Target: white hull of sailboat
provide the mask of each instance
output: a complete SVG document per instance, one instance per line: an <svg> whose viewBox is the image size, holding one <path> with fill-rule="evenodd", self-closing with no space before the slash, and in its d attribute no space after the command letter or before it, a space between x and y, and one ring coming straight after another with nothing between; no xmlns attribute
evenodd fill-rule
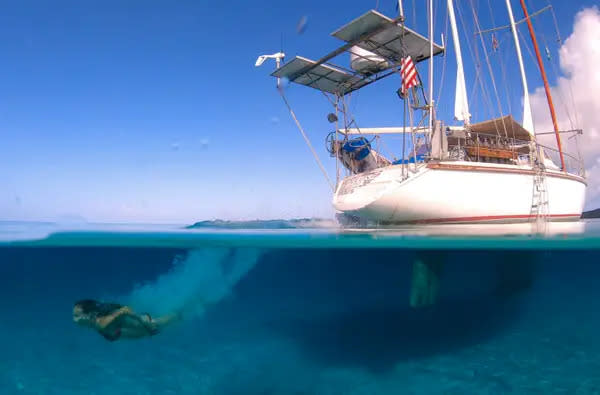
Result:
<svg viewBox="0 0 600 395"><path fill-rule="evenodd" d="M402 165L390 166L344 179L337 189L333 201L334 208L342 213L364 220L379 223L470 223L503 222L509 223L529 221L537 216L531 206L534 202L534 173L531 167L469 162L437 162L421 165L416 169L409 164L410 176L403 181ZM585 194L585 180L581 177L552 170L544 172L548 204L544 213L546 218L553 221L578 220L583 209Z"/></svg>

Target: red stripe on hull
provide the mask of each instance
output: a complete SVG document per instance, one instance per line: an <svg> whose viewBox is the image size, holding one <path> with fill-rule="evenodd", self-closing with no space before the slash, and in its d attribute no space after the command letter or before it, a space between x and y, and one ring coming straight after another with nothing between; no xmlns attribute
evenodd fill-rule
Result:
<svg viewBox="0 0 600 395"><path fill-rule="evenodd" d="M479 216L467 217L445 218L427 219L410 221L406 221L406 223L418 224L437 223L446 223L469 222L469 223L480 222L500 221L507 220L531 220L535 218L535 215L498 215L496 216ZM579 219L582 214L555 214L551 215L547 215L548 218L563 219L573 218L574 219Z"/></svg>

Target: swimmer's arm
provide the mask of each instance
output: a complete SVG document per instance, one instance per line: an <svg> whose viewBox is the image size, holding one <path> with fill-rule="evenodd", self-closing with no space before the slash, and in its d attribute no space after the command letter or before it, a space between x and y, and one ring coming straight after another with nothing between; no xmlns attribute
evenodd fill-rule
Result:
<svg viewBox="0 0 600 395"><path fill-rule="evenodd" d="M124 315L129 314L133 314L133 312L129 307L125 306L123 306L117 310L112 313L108 315L97 318L96 323L97 321L97 323L101 329L105 329L107 327L114 321L118 318Z"/></svg>

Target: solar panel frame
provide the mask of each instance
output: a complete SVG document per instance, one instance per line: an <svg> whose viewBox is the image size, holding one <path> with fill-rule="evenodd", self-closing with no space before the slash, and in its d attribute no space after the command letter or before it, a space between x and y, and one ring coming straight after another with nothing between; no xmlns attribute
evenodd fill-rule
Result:
<svg viewBox="0 0 600 395"><path fill-rule="evenodd" d="M331 65L327 64L317 64L312 60L301 56L297 56L273 72L271 75L278 78L289 78L299 71L308 66L317 65L307 72L300 75L290 81L333 94L344 95L369 83L363 76L351 73Z"/></svg>
<svg viewBox="0 0 600 395"><path fill-rule="evenodd" d="M403 57L409 54L416 63L429 57L429 40L415 32L398 24L399 18L391 19L375 11L371 10L331 34L335 37L344 40L346 44L317 61L303 57L297 56L274 71L271 75L278 78L286 78L290 81L329 93L341 96L345 95L390 75L396 72ZM326 63L331 59L344 53L352 53L351 48L355 45L380 56L390 63L388 67L375 73L362 73L349 70ZM434 56L443 52L444 48L434 43Z"/></svg>
<svg viewBox="0 0 600 395"><path fill-rule="evenodd" d="M429 40L425 37L414 31L396 23L391 19L373 10L371 10L335 31L330 35L346 42L351 42L357 40L361 35L387 25L380 31L367 39L356 42L355 45L361 48L376 54L395 63L399 63L403 57L410 55L414 62L418 62L429 58ZM444 47L434 43L434 56L444 52Z"/></svg>

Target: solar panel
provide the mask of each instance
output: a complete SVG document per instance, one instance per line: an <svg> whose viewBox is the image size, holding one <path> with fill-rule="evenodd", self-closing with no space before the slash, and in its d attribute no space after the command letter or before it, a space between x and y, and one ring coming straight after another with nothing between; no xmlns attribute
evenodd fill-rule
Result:
<svg viewBox="0 0 600 395"><path fill-rule="evenodd" d="M355 42L357 46L371 52L397 63L404 57L410 55L414 62L418 62L429 58L429 40L421 35L407 28L393 22L393 20L373 10L371 10L360 17L356 19L332 33L332 36L347 42L352 42L369 33L379 28L383 30L365 39ZM433 49L434 56L443 52L444 48L434 42Z"/></svg>
<svg viewBox="0 0 600 395"><path fill-rule="evenodd" d="M289 62L285 64L270 75L280 78L292 78L300 71L309 67L314 66L308 71L300 74L290 81L317 89L329 93L343 95L366 85L369 81L362 77L326 64L318 64L314 61L300 56L297 56Z"/></svg>

